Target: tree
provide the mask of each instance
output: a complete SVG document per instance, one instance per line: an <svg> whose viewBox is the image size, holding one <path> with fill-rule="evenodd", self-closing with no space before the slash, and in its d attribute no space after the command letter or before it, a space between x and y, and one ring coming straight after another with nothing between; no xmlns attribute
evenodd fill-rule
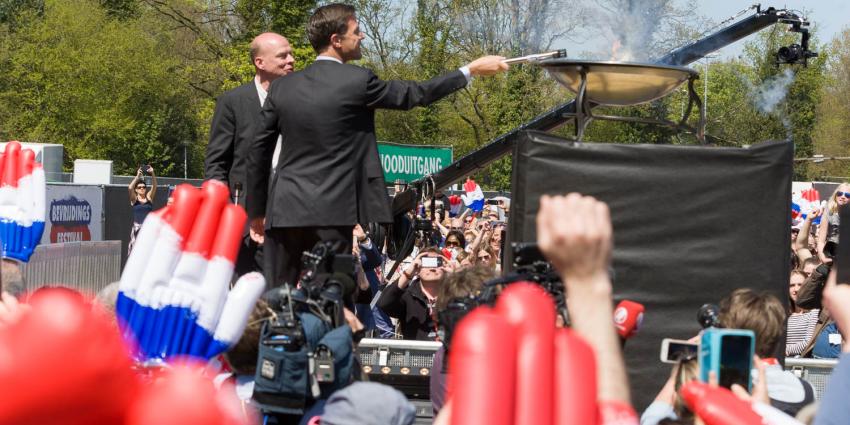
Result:
<svg viewBox="0 0 850 425"><path fill-rule="evenodd" d="M813 153L822 154L826 156L850 156L850 105L847 101L850 97L850 27L834 38L827 50L827 59L824 85L822 95L816 109L818 118L813 135ZM844 161L832 161L821 164L809 164L806 174L811 178L825 176L850 176L850 162Z"/></svg>
<svg viewBox="0 0 850 425"><path fill-rule="evenodd" d="M0 25L4 25L7 29L13 31L18 26L25 23L20 20L29 16L42 14L44 10L44 0L0 0Z"/></svg>
<svg viewBox="0 0 850 425"><path fill-rule="evenodd" d="M182 159L181 143L194 140L197 127L187 86L174 71L178 63L159 41L162 34L150 34L141 22L121 22L111 17L93 0L69 2L47 0L42 17L17 30L13 37L6 40L8 60L4 61L0 79L0 120L3 139L65 144L67 168L77 158L112 159L116 172L132 173L140 163L150 163L164 175L175 174Z"/></svg>
<svg viewBox="0 0 850 425"><path fill-rule="evenodd" d="M819 101L824 81L827 52L821 52L820 56L810 60L807 68L800 65L780 65L776 63L776 52L779 47L799 41L799 34L778 31L782 28L778 25L764 30L753 40L746 44L743 57L725 62L715 62L711 66L709 122L707 128L708 132L723 139L723 144L739 146L753 144L768 140L792 139L797 156L810 156L813 152L812 136L817 116L815 108ZM811 49L817 51L822 51L815 33L811 40ZM807 178L804 167L799 167L795 170L796 178L803 179Z"/></svg>

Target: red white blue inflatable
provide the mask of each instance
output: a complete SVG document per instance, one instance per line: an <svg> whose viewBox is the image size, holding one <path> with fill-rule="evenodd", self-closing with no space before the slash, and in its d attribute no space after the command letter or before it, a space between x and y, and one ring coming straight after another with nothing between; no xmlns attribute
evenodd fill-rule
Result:
<svg viewBox="0 0 850 425"><path fill-rule="evenodd" d="M260 273L251 273L244 276L229 290L234 267L247 215L242 207L228 203L229 190L222 182L212 180L204 183L200 190L188 185L179 185L174 192L172 205L148 215L140 231L132 252L122 273L116 309L127 337L135 341L139 359L153 361L185 356L208 359L224 351L238 341L245 327L249 314L265 287L265 280Z"/></svg>
<svg viewBox="0 0 850 425"><path fill-rule="evenodd" d="M40 163L36 162L34 151L21 148L20 142L12 141L6 144L4 152L0 156L0 241L2 239L3 257L27 262L41 239L45 225L46 181L44 171Z"/></svg>

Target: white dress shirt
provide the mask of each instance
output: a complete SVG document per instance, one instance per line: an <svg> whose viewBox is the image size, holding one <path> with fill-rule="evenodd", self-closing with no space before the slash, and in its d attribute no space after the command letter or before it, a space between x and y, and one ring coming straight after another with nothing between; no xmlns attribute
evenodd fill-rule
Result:
<svg viewBox="0 0 850 425"><path fill-rule="evenodd" d="M272 158L272 165L271 163L272 174L274 174L279 158L282 147L282 137L280 134L277 139L276 144ZM263 89L262 85L260 84L259 77L255 76L254 80L260 102L260 106L263 106L268 94L267 90Z"/></svg>

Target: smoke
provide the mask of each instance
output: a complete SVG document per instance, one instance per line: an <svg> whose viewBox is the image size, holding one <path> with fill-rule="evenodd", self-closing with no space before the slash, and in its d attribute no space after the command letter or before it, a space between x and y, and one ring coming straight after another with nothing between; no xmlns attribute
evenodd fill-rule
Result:
<svg viewBox="0 0 850 425"><path fill-rule="evenodd" d="M790 68L786 68L783 72L767 79L760 85L756 86L750 79L743 80L748 87L748 97L752 100L753 104L758 111L764 114L774 115L778 118L785 129L787 139L792 140L792 133L791 122L785 109L780 107L787 95L789 87L794 81L795 75Z"/></svg>
<svg viewBox="0 0 850 425"><path fill-rule="evenodd" d="M772 114L787 95L788 89L793 82L795 75L791 69L786 68L782 73L767 79L760 86L755 86L751 81L747 80L749 88L749 96L752 100L755 107L761 112L765 114Z"/></svg>
<svg viewBox="0 0 850 425"><path fill-rule="evenodd" d="M681 18L682 12L676 9L673 0L596 0L592 15L592 20L586 28L593 37L602 37L607 40L607 48L600 56L605 59L619 61L646 61L659 54L659 37L666 37L669 29L668 21L674 18Z"/></svg>

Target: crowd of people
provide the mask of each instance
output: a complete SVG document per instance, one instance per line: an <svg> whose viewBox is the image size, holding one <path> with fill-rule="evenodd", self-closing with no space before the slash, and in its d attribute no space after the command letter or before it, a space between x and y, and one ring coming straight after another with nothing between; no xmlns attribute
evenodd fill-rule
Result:
<svg viewBox="0 0 850 425"><path fill-rule="evenodd" d="M800 217L791 229L792 253L788 298L787 334L785 356L833 359L840 355L842 341L841 330L830 316L830 312L823 307L823 289L837 250L840 223L839 208L850 202L850 185L841 184L834 191L824 205L813 207L804 217Z"/></svg>
<svg viewBox="0 0 850 425"><path fill-rule="evenodd" d="M363 304L372 314L376 337L382 332L378 322L388 326L386 336L425 340L440 340L439 312L452 300L477 294L486 282L496 277L499 261L463 262L474 254L503 248L491 240L508 218L509 202L502 200L480 212L468 211L433 216L434 232L423 232L413 252L393 276L384 276L386 253L370 240L371 235L358 226L352 235L363 266L358 271L361 290L376 288L374 306ZM719 322L724 328L749 329L755 333L755 375L752 392L735 385L731 391L748 405L771 406L806 423L827 424L844 423L849 414L845 400L850 380L849 346L840 340L832 357L842 357L828 387L815 404L813 385L785 370L774 357L781 343L786 319L789 327L788 349L806 355L799 347L813 343L819 333L807 328L802 331L803 338L792 339L800 323L790 318L804 316L810 299L817 299L818 312L829 311L827 322L835 327L833 332L850 325L850 285L836 285L835 272L820 264L808 273L804 271L806 260L818 257L815 251L791 274L793 284L789 293L793 311L787 311L775 296L746 289L736 290L719 301ZM631 410L626 369L612 319L612 293L608 270L612 248L611 223L604 203L574 194L566 197L543 197L538 218L538 247L568 284L572 328L593 347L596 358L598 384L599 423L637 423L637 415ZM414 409L402 394L386 386L363 382L345 386L298 421L340 425L350 423L411 424L415 417ZM243 404L244 424L260 420L252 406L250 384L256 371L259 330L269 313L268 303L260 301L241 340L214 363L225 365L218 381L234 383L218 391L234 391ZM694 423L700 418L694 405L682 395L690 382L699 380L697 360L693 357L679 359L653 403L641 414L640 424L665 424ZM13 263L4 263L3 276L4 289L0 311L0 335L31 313L26 306L27 295L20 293L20 273ZM446 392L449 370L431 375L431 395L437 423L447 423L463 406L454 406ZM109 295L101 295L96 303L110 310L110 298L117 296L113 287ZM446 355L444 347L435 354L434 371L440 371ZM469 245L459 238L463 230L474 230ZM805 228L801 228L795 244L808 238ZM352 330L361 328L356 318L348 317ZM811 284L817 286L815 295L805 294ZM574 212L568 217L558 213L566 208ZM834 346L834 337L825 342ZM12 297L7 290L19 292ZM808 350L816 355L822 351ZM846 198L842 192L836 198Z"/></svg>

